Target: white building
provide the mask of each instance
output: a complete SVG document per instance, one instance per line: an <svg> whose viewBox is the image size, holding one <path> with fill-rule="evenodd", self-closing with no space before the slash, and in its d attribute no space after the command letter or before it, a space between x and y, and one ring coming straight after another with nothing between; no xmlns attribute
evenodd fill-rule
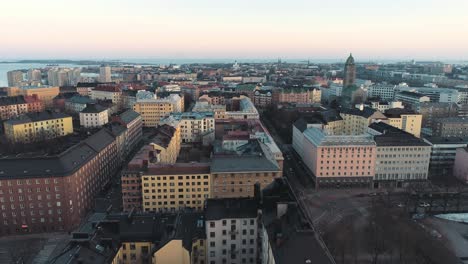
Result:
<svg viewBox="0 0 468 264"><path fill-rule="evenodd" d="M225 115L226 119L259 119L259 115L258 111L252 102L249 98L243 95L239 96L241 97L236 97L231 100L239 100L239 110L237 111L227 111Z"/></svg>
<svg viewBox="0 0 468 264"><path fill-rule="evenodd" d="M86 128L89 128L100 127L108 123L109 119L108 109L96 104L90 103L91 104L87 104L86 108L81 111L79 115L80 117L80 125Z"/></svg>
<svg viewBox="0 0 468 264"><path fill-rule="evenodd" d="M374 101L370 103L370 107L377 110L381 112L384 112L389 109L398 108L404 108L403 104L399 101L382 102L376 101Z"/></svg>
<svg viewBox="0 0 468 264"><path fill-rule="evenodd" d="M100 69L99 81L102 82L110 82L112 81L111 74L111 67L109 66L101 66Z"/></svg>
<svg viewBox="0 0 468 264"><path fill-rule="evenodd" d="M48 80L48 84L51 86L73 86L77 84L77 83L81 81L81 69L79 68L53 68L49 70L48 70L47 74Z"/></svg>
<svg viewBox="0 0 468 264"><path fill-rule="evenodd" d="M258 241L258 209L256 203L252 202L252 198L226 198L224 199L208 199L206 202L206 207L205 211L206 215L207 255L207 263L223 263L227 264L242 263L257 263Z"/></svg>
<svg viewBox="0 0 468 264"><path fill-rule="evenodd" d="M385 83L380 83L382 84L376 84L368 87L368 96L371 97L379 97L381 100L386 101L390 101L394 99L396 85L393 85Z"/></svg>

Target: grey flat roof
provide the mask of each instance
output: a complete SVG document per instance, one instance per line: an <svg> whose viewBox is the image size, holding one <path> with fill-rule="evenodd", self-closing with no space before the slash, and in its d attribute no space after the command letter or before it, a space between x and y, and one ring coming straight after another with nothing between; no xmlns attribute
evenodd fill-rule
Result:
<svg viewBox="0 0 468 264"><path fill-rule="evenodd" d="M260 171L258 172L267 171L279 171L280 169L277 165L273 163L263 156L224 156L222 157L215 157L212 159L211 172L214 173L244 172L251 172Z"/></svg>

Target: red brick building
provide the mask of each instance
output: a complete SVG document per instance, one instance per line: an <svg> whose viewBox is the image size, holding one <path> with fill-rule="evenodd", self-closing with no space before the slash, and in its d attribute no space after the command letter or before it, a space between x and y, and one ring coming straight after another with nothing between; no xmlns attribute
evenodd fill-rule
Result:
<svg viewBox="0 0 468 264"><path fill-rule="evenodd" d="M106 129L102 129L90 137L56 155L51 156L17 157L12 158L8 157L0 159L0 236L28 232L49 232L62 230L69 231L77 227L82 219L93 205L95 195L99 193L108 183L120 164L115 137Z"/></svg>

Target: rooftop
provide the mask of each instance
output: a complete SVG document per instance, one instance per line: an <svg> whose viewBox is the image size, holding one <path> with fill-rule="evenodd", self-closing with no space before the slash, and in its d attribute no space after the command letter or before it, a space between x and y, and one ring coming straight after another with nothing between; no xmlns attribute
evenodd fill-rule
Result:
<svg viewBox="0 0 468 264"><path fill-rule="evenodd" d="M371 135L367 134L357 135L328 135L324 130L314 127L310 127L303 132L305 137L316 146L371 146L376 145Z"/></svg>
<svg viewBox="0 0 468 264"><path fill-rule="evenodd" d="M80 112L83 113L99 113L103 112L107 110L108 109L98 104L92 103L87 103L87 106Z"/></svg>
<svg viewBox="0 0 468 264"><path fill-rule="evenodd" d="M213 173L219 173L242 172L274 172L281 171L277 164L275 164L263 155L229 155L227 156L214 156L212 160L211 171Z"/></svg>
<svg viewBox="0 0 468 264"><path fill-rule="evenodd" d="M5 121L5 124L9 124L13 125L20 124L24 124L32 122L37 122L51 120L64 118L71 117L68 115L61 113L54 112L50 111L42 111L44 112L31 113L27 113L17 118Z"/></svg>
<svg viewBox="0 0 468 264"><path fill-rule="evenodd" d="M393 108L385 111L384 115L389 118L400 118L402 114L403 115L421 115L416 113L413 110L401 108Z"/></svg>
<svg viewBox="0 0 468 264"><path fill-rule="evenodd" d="M206 199L205 212L206 220L216 220L238 218L257 218L258 210L259 209L258 202L255 198L226 198L222 199Z"/></svg>
<svg viewBox="0 0 468 264"><path fill-rule="evenodd" d="M425 142L421 139L416 137L411 134L382 122L377 122L372 124L368 127L383 134L374 136L377 147L382 146L431 146Z"/></svg>
<svg viewBox="0 0 468 264"><path fill-rule="evenodd" d="M70 175L82 167L86 163L99 153L103 149L114 141L114 137L108 130L103 128L91 136L56 155L50 156L45 155L30 157L20 157L16 156L12 157L9 156L0 158L0 178L18 178L41 177L57 177ZM25 168L24 164L28 164L27 168Z"/></svg>

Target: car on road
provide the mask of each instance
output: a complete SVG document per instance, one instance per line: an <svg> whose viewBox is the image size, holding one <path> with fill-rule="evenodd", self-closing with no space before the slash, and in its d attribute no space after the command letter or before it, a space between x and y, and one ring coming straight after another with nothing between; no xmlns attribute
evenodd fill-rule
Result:
<svg viewBox="0 0 468 264"><path fill-rule="evenodd" d="M402 208L406 206L402 203L398 203L397 206L397 207Z"/></svg>
<svg viewBox="0 0 468 264"><path fill-rule="evenodd" d="M370 196L377 196L377 193L373 192L368 194Z"/></svg>
<svg viewBox="0 0 468 264"><path fill-rule="evenodd" d="M420 202L419 205L421 207L430 207L430 204L426 202Z"/></svg>

